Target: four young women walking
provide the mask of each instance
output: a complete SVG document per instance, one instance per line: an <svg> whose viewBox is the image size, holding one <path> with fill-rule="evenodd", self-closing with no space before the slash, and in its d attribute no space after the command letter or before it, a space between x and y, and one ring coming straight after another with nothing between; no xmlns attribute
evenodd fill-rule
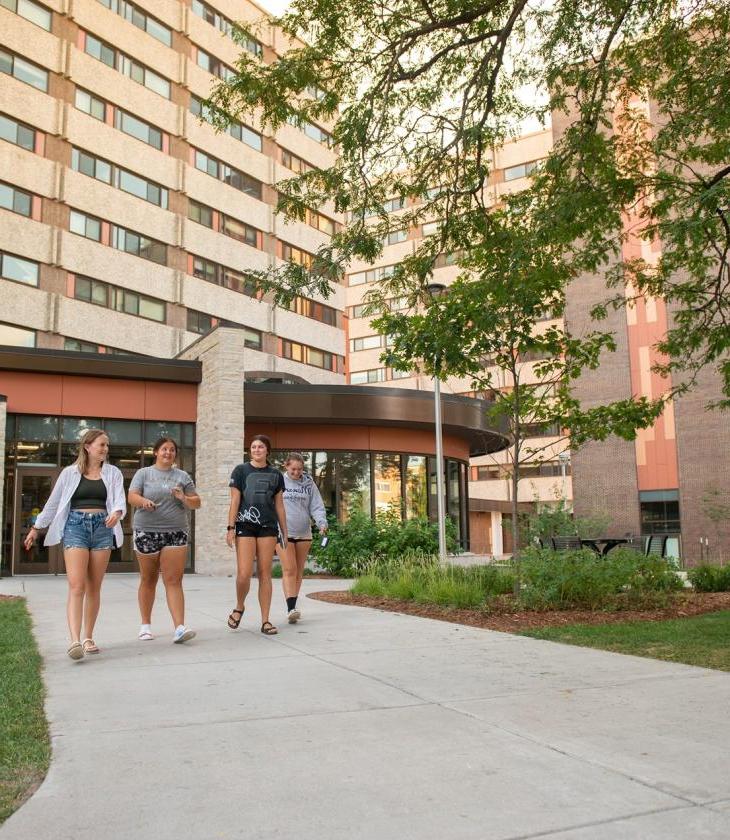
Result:
<svg viewBox="0 0 730 840"><path fill-rule="evenodd" d="M302 616L296 605L302 582L304 568L312 542L311 520L314 519L320 534L324 535L327 531L327 520L325 507L320 493L313 479L304 472L304 458L299 452L290 452L285 462L286 473L284 477L285 488L283 494L287 528L288 544L282 547L281 557L283 590L287 605L289 623L296 623Z"/></svg>
<svg viewBox="0 0 730 840"><path fill-rule="evenodd" d="M62 541L68 586L67 614L71 643L67 653L75 661L87 654L98 654L99 649L93 639L94 629L100 606L100 591L115 539L117 548L123 544L123 534L120 522L126 512L122 474L118 468L107 463L109 440L103 430L89 429L81 438L77 461L62 470L49 498L24 541L25 549L30 551L40 529L49 528L43 544L50 547ZM82 624L85 636L81 640Z"/></svg>
<svg viewBox="0 0 730 840"><path fill-rule="evenodd" d="M151 618L158 579L161 573L165 589L167 602L174 628L173 643L183 643L195 637L195 632L184 624L184 597L182 583L190 532L189 511L200 507L201 501L191 477L184 471L175 467L178 451L177 443L171 437L161 437L153 447L154 465L140 469L135 474L130 484L128 496L129 504L136 509L133 520L134 546L140 570L138 597L141 620L139 639L145 641L153 640Z"/></svg>

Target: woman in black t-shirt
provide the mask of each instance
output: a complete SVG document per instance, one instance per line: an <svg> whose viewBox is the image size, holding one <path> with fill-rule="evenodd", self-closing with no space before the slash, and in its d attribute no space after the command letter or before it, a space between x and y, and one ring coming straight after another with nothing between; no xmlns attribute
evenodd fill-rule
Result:
<svg viewBox="0 0 730 840"><path fill-rule="evenodd" d="M253 570L254 559L257 559L258 593L262 621L261 633L274 636L279 630L268 620L272 595L272 561L276 543L286 539L286 516L283 501L284 480L282 474L267 463L271 447L269 437L260 434L253 437L250 447L250 462L235 466L229 483L231 498L226 535L227 544L233 548L235 539L237 566L236 589L236 607L228 617L228 627L237 629L242 619Z"/></svg>

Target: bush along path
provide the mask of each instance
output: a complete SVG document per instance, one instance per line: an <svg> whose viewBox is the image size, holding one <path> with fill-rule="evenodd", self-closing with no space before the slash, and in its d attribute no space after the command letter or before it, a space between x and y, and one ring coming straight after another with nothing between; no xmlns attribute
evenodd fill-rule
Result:
<svg viewBox="0 0 730 840"><path fill-rule="evenodd" d="M32 634L30 617L23 599L0 596L0 824L32 794L44 778L49 764L51 750L47 723L43 706L45 693L41 677L41 658Z"/></svg>

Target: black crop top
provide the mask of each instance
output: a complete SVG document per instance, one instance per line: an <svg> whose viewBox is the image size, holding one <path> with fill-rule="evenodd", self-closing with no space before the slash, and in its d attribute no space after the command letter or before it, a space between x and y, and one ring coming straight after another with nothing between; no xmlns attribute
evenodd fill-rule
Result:
<svg viewBox="0 0 730 840"><path fill-rule="evenodd" d="M70 501L70 509L93 509L106 510L107 489L102 479L92 480L82 476L79 484Z"/></svg>

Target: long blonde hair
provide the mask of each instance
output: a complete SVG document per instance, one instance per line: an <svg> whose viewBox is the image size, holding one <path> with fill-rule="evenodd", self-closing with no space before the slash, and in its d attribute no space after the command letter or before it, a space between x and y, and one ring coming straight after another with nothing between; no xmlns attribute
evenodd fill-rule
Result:
<svg viewBox="0 0 730 840"><path fill-rule="evenodd" d="M106 432L100 429L88 429L79 441L79 447L78 456L75 465L83 475L87 472L89 465L89 455L86 446L94 442L98 437L102 435L106 436Z"/></svg>

